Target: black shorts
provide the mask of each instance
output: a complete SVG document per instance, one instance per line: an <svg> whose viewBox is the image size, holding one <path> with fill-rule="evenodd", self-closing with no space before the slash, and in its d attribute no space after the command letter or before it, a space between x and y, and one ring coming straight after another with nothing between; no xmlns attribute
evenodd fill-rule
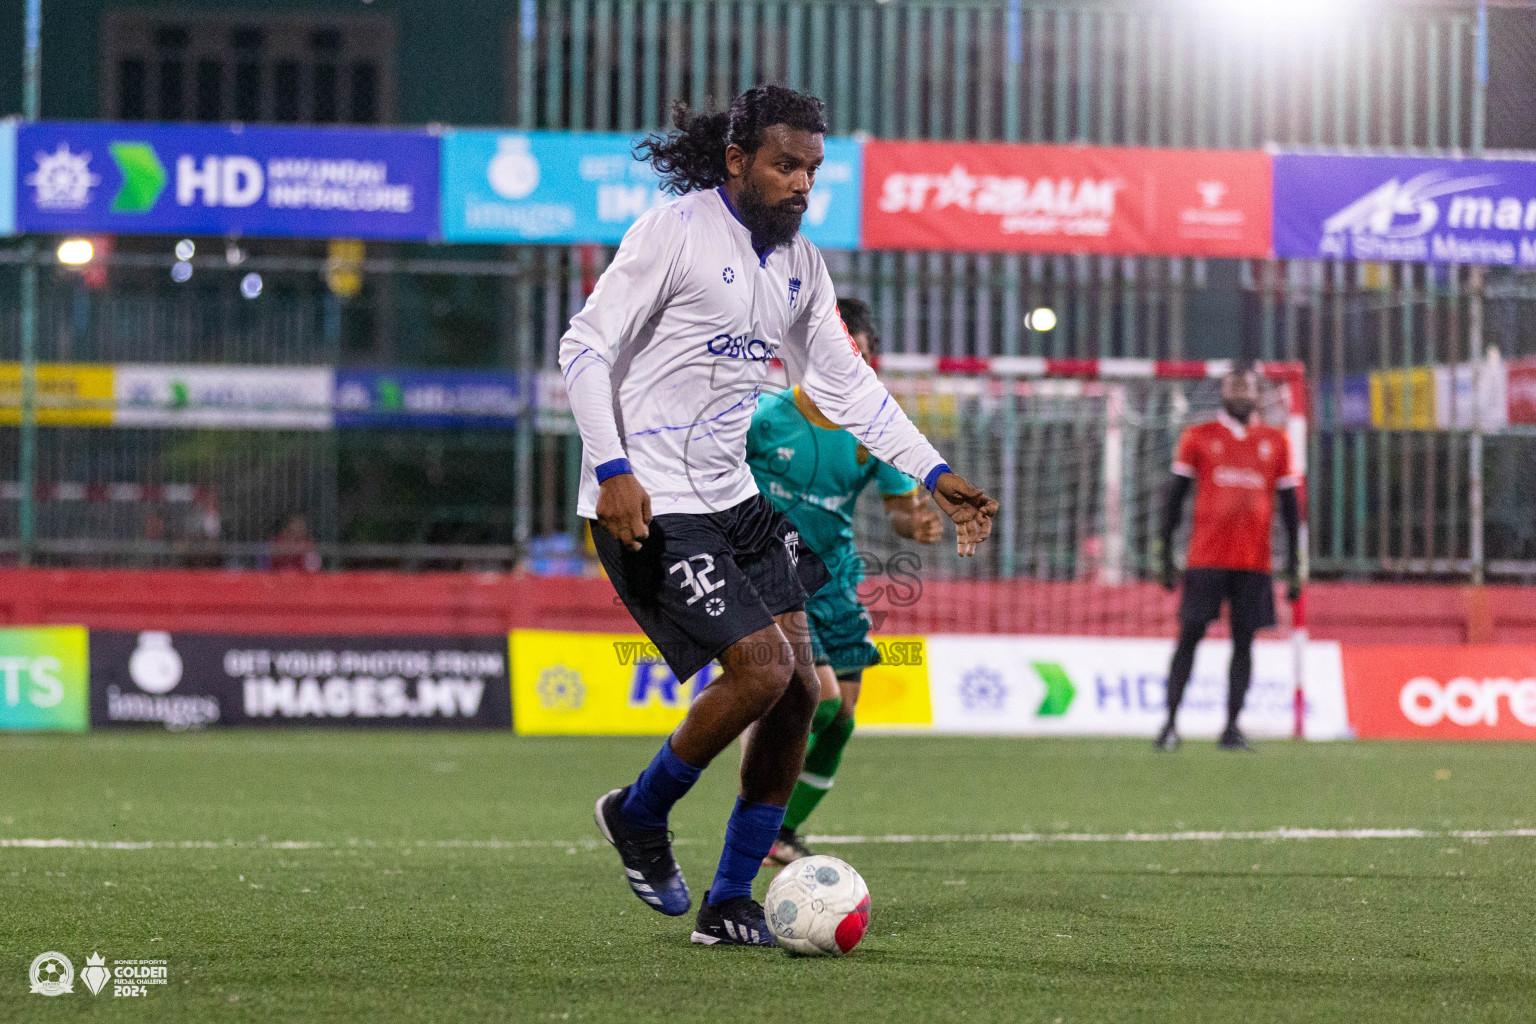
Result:
<svg viewBox="0 0 1536 1024"><path fill-rule="evenodd" d="M831 578L822 560L799 540L798 530L760 493L734 507L713 513L655 515L640 551L628 551L600 523L590 523L595 549L618 594L639 625L656 646L679 681L687 681L732 644L772 624L776 615L803 607L807 598Z"/></svg>
<svg viewBox="0 0 1536 1024"><path fill-rule="evenodd" d="M1206 625L1218 618L1224 600L1229 603L1231 624L1234 629L1256 629L1273 626L1277 623L1271 574L1260 572L1214 568L1192 568L1185 570L1179 614L1182 623Z"/></svg>

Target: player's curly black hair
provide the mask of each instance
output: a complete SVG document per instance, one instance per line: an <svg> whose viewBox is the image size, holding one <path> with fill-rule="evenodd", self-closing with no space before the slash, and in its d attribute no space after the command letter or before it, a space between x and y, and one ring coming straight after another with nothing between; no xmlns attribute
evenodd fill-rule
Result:
<svg viewBox="0 0 1536 1024"><path fill-rule="evenodd" d="M752 154L762 145L764 130L780 123L794 129L823 134L828 130L823 102L816 97L774 84L755 87L734 98L726 112L692 112L681 100L673 105L673 130L648 136L635 146L635 157L650 163L662 180L662 188L676 196L724 185L728 177L725 158L726 146L733 143Z"/></svg>

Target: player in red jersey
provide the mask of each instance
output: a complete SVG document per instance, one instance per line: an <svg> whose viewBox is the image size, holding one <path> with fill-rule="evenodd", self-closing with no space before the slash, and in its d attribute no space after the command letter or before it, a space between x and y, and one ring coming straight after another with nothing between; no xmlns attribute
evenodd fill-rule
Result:
<svg viewBox="0 0 1536 1024"><path fill-rule="evenodd" d="M1297 476L1291 475L1290 446L1285 432L1261 422L1255 414L1259 398L1260 376L1250 368L1237 368L1222 380L1222 409L1216 420L1187 428L1180 439L1167 492L1162 532L1163 556L1162 583L1171 592L1177 584L1172 542L1190 486L1196 486L1193 528L1187 554L1180 608L1181 632L1169 672L1167 691L1167 719L1154 744L1160 750L1177 750L1176 716L1193 667L1195 651L1209 624L1219 617L1222 601L1228 602L1233 646L1229 677L1227 724L1218 744L1224 749L1252 750L1237 724L1251 679L1253 638L1257 630L1276 623L1272 580L1271 529L1276 496L1287 539L1286 570L1289 599L1299 597Z"/></svg>

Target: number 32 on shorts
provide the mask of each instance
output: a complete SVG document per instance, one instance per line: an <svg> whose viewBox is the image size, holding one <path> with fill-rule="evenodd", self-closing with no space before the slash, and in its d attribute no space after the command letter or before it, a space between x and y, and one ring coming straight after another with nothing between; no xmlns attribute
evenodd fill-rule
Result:
<svg viewBox="0 0 1536 1024"><path fill-rule="evenodd" d="M710 574L716 569L712 555L704 553L679 561L671 566L668 571L670 575L681 573L683 578L678 585L686 590L691 590L692 594L685 603L690 606L707 595L719 589L725 585L724 581L711 579Z"/></svg>

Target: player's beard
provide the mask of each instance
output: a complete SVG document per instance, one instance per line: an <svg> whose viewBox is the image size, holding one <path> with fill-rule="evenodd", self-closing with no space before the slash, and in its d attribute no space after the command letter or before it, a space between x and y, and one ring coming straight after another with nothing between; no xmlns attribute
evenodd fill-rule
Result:
<svg viewBox="0 0 1536 1024"><path fill-rule="evenodd" d="M1223 407L1227 414L1241 423L1247 423L1255 410L1257 404L1250 402L1239 402L1224 400Z"/></svg>
<svg viewBox="0 0 1536 1024"><path fill-rule="evenodd" d="M793 196L776 204L769 204L765 199L761 188L748 176L739 195L739 212L743 222L751 232L754 245L762 248L783 246L792 242L800 228L801 220L807 208L806 199L800 196Z"/></svg>

